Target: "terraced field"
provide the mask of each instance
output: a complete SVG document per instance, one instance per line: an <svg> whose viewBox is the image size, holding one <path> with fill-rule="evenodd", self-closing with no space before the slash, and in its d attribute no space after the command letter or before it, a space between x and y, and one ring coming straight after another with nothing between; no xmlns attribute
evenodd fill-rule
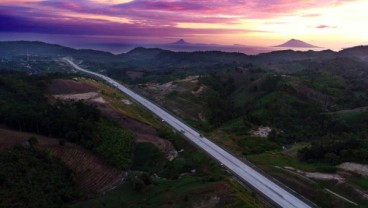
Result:
<svg viewBox="0 0 368 208"><path fill-rule="evenodd" d="M125 175L125 171L120 170L107 163L104 159L88 150L82 148L71 143L67 143L63 146L59 145L59 141L58 139L41 136L33 134L15 131L4 129L0 129L0 150L8 148L20 143L26 144L28 139L33 136L36 137L39 143L36 147L41 149L50 151L51 154L61 159L75 174L76 181L82 192L88 195L108 190L121 182Z"/></svg>
<svg viewBox="0 0 368 208"><path fill-rule="evenodd" d="M44 147L50 150L52 154L59 158L69 166L75 173L77 182L82 192L87 193L92 193L99 192L107 190L111 188L120 182L125 176L125 172L117 169L112 166L108 165L103 159L87 150L83 149L79 147L73 146L65 148L62 146L51 146L49 147Z"/></svg>

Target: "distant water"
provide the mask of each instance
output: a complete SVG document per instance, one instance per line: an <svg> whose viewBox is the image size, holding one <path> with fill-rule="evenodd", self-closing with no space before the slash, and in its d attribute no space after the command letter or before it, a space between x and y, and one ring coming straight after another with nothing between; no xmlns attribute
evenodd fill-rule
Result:
<svg viewBox="0 0 368 208"><path fill-rule="evenodd" d="M202 46L200 45L196 46L196 45L181 46L177 46L167 45L168 46L164 46L161 48L176 51L182 51L186 52L201 51L219 51L228 52L243 53L249 55L256 55L262 53L270 52L274 50L275 49L264 47L243 46L231 46L211 45L206 45Z"/></svg>

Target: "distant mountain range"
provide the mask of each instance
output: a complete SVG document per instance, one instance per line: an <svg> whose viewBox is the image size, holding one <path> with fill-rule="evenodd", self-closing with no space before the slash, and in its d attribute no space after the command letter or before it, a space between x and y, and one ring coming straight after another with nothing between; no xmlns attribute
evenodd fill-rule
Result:
<svg viewBox="0 0 368 208"><path fill-rule="evenodd" d="M275 47L292 48L322 48L305 42L300 40L294 39L292 39L280 45L274 46Z"/></svg>
<svg viewBox="0 0 368 208"><path fill-rule="evenodd" d="M285 50L262 53L258 55L249 55L237 52L206 51L184 52L178 52L157 48L148 48L138 47L126 53L114 54L102 51L75 49L58 45L39 42L19 41L11 42L0 42L0 69L17 69L24 70L24 65L28 60L46 60L50 58L72 57L76 60L83 60L84 65L92 70L100 71L102 68L109 69L109 73L121 74L123 70L138 70L148 72L156 71L162 73L173 70L179 73L187 71L209 72L224 69L242 68L246 69L250 66L265 67L280 65L284 65L291 62L302 61L306 60L317 63L321 61L352 60L349 62L351 67L345 70L350 70L358 64L365 62L364 67L368 60L368 46L360 46L336 52L330 50L318 51L301 51ZM45 71L43 66L49 66L44 63L34 68L34 73ZM181 51L186 48L183 46L179 45Z"/></svg>
<svg viewBox="0 0 368 208"><path fill-rule="evenodd" d="M173 46L193 47L195 46L212 47L235 47L233 48L242 47L252 47L240 44L235 44L230 46L225 45L213 44L193 43L190 43L186 41L183 39L179 39L178 41L171 43L167 44ZM280 45L274 46L273 47L293 48L321 48L321 47L310 44L300 40L294 39L292 39Z"/></svg>
<svg viewBox="0 0 368 208"><path fill-rule="evenodd" d="M262 53L258 55L252 55L235 52L213 51L208 51L180 52L171 51L164 48L148 48L138 47L126 53L114 54L102 51L81 49L75 49L58 45L39 42L20 41L0 42L0 59L12 59L20 56L41 57L60 57L69 56L81 60L97 63L109 63L113 66L118 66L118 63L123 63L123 66L134 68L148 68L146 70L161 69L163 65L172 67L175 66L180 67L183 65L193 66L191 65L198 65L202 66L207 64L208 66L219 65L227 65L229 66L241 64L260 64L314 59L318 60L325 59L332 59L342 57L358 57L365 61L368 61L368 46L360 46L349 48L336 52L330 50L316 51L303 51L283 50L266 53ZM194 45L191 49L195 47L201 48L195 44L189 44L179 45L188 42L179 40L179 44L176 48L185 51L185 45ZM214 47L207 46L207 49L219 49L227 48L218 46Z"/></svg>

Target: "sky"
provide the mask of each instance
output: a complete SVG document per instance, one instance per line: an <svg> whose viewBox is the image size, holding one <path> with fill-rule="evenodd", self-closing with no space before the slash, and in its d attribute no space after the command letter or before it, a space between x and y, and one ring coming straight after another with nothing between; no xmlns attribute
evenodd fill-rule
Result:
<svg viewBox="0 0 368 208"><path fill-rule="evenodd" d="M224 0L0 0L0 40L37 40L62 44L79 46L134 43L151 44L170 43L182 38L191 43L221 44L226 45L240 44L254 46L271 46L280 44L292 38L302 40L312 44L335 50L356 45L368 45L368 0Z"/></svg>

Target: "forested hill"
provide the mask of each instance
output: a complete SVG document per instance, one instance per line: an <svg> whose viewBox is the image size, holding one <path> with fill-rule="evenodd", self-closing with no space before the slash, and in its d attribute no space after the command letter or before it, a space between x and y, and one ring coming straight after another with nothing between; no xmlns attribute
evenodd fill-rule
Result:
<svg viewBox="0 0 368 208"><path fill-rule="evenodd" d="M29 58L52 57L61 57L70 56L79 59L93 60L104 61L113 61L118 58L111 53L102 51L86 49L75 49L59 45L54 44L50 44L36 41L15 41L13 42L0 42L0 58L7 59L15 59L20 57L24 57L28 56Z"/></svg>
<svg viewBox="0 0 368 208"><path fill-rule="evenodd" d="M76 59L83 60L93 68L97 68L102 66L114 69L118 69L145 70L149 71L173 69L177 70L188 69L204 71L220 69L227 67L245 67L250 64L274 64L291 62L305 60L319 60L332 59L344 57L358 57L367 60L368 46L362 46L346 49L339 52L328 50L318 52L310 51L305 52L288 50L278 51L252 56L240 53L232 53L215 51L195 52L175 52L156 48L152 49L148 49L140 47L126 53L115 55L108 52L84 49L80 50L53 44L49 44L41 42L17 41L11 42L0 42L0 58L5 59L12 59L26 56L35 58L40 57L57 57L70 56Z"/></svg>

